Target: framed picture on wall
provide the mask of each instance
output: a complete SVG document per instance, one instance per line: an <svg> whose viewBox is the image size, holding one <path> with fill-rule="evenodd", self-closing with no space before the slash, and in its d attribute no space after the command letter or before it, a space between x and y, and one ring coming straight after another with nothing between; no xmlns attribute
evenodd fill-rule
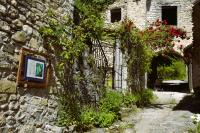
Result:
<svg viewBox="0 0 200 133"><path fill-rule="evenodd" d="M46 76L46 64L45 60L39 59L29 56L25 56L25 71L24 76L25 80L32 81L40 82L44 82L46 77L45 74Z"/></svg>
<svg viewBox="0 0 200 133"><path fill-rule="evenodd" d="M52 72L51 59L52 58L50 55L33 50L26 47L22 47L20 51L19 65L17 75L17 85L18 87L29 88L47 88L48 86L50 77Z"/></svg>

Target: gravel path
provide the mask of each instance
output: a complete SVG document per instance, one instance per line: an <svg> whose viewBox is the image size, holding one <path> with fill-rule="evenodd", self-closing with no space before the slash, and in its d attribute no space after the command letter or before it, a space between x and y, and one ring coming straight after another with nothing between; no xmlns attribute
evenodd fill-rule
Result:
<svg viewBox="0 0 200 133"><path fill-rule="evenodd" d="M123 118L123 121L134 124L135 131L130 131L129 129L129 133L133 132L140 133L187 133L189 129L194 127L194 125L191 120L190 117L194 114L188 111L178 110L173 110L174 107L184 98L187 94L175 92L155 92L155 95L158 97L156 101L152 106L142 109L135 114L131 114L131 115L125 118Z"/></svg>

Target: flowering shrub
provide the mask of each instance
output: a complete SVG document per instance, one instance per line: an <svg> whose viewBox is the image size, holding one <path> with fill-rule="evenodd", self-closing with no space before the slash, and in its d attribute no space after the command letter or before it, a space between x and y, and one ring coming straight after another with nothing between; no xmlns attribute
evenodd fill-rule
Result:
<svg viewBox="0 0 200 133"><path fill-rule="evenodd" d="M175 46L175 38L178 41L177 39L183 39L187 38L186 32L182 29L168 25L166 21L162 21L158 20L150 25L150 26L143 30L139 30L134 24L131 20L125 19L122 23L121 29L119 30L120 32L121 48L123 52L127 55L128 73L128 81L129 87L133 93L135 91L140 91L145 88L143 88L142 82L144 73L150 71L150 67L152 58L156 56L156 52L164 53L168 50L170 51L174 51L173 49ZM183 49L183 45L180 45L179 49Z"/></svg>
<svg viewBox="0 0 200 133"><path fill-rule="evenodd" d="M141 34L146 36L145 43L150 46L153 50L157 50L158 49L160 50L168 48L173 48L175 45L175 39L173 38L178 38L183 39L187 38L186 31L183 30L183 29L168 25L166 21L162 21L158 20L157 21L152 23L148 28L143 31L141 31ZM181 46L178 48L182 49L183 47L183 45L179 45ZM177 40L178 42L181 40Z"/></svg>

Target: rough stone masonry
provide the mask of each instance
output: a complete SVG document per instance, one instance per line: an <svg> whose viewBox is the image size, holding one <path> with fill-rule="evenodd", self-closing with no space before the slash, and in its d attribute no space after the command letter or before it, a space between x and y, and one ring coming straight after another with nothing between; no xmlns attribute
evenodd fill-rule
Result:
<svg viewBox="0 0 200 133"><path fill-rule="evenodd" d="M39 32L40 27L46 24L44 19L45 12L50 8L54 9L61 14L72 14L73 9L71 5L72 1L64 0L0 0L0 133L17 132L24 133L45 132L43 131L60 133L64 131L64 129L60 127L55 126L55 121L57 117L57 110L56 93L57 88L51 87L48 89L40 88L42 89L27 88L27 89L16 87L16 79L19 60L19 53L20 49L24 46L31 48L44 53L47 52L43 45L43 41L42 37Z"/></svg>

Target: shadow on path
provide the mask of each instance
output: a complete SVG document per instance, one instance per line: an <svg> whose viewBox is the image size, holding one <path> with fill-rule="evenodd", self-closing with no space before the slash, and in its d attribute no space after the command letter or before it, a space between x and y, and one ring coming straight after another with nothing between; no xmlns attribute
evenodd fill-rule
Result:
<svg viewBox="0 0 200 133"><path fill-rule="evenodd" d="M200 113L200 98L197 98L193 95L189 95L185 96L173 109L174 111L177 110L184 110L189 111L193 113Z"/></svg>
<svg viewBox="0 0 200 133"><path fill-rule="evenodd" d="M150 105L144 108L150 108L159 109L163 109L162 105L164 104L154 104Z"/></svg>

